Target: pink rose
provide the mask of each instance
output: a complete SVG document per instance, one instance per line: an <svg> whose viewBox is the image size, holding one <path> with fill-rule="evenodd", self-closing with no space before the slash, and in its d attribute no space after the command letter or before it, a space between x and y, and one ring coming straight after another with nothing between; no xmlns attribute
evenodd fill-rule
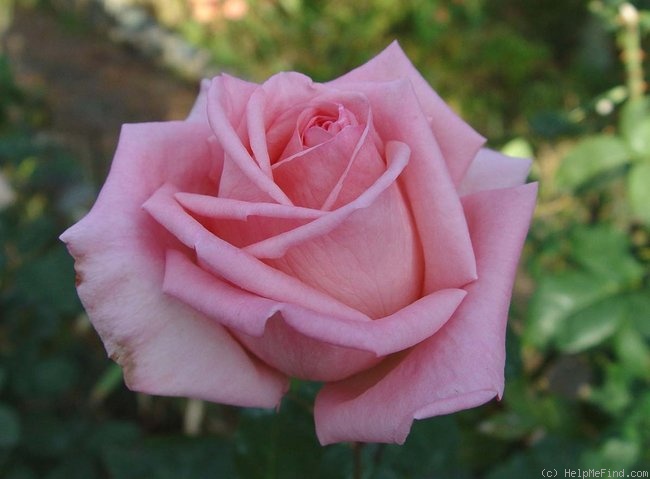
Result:
<svg viewBox="0 0 650 479"><path fill-rule="evenodd" d="M109 177L90 213L61 236L76 260L79 295L110 356L123 367L129 388L152 394L192 397L240 406L277 407L292 377L325 382L315 402L316 431L322 444L342 441L405 442L413 420L475 407L503 393L505 327L516 266L535 203L536 184L524 184L530 162L482 149L484 139L455 115L431 89L395 43L367 64L329 83L319 84L298 73L279 73L260 85L223 75L205 82L192 112L185 121L124 126Z"/></svg>

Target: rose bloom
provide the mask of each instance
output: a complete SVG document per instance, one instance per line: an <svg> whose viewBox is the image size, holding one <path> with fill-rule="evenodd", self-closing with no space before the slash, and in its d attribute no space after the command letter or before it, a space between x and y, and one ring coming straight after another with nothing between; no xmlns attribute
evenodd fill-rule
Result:
<svg viewBox="0 0 650 479"><path fill-rule="evenodd" d="M394 43L366 64L331 82L319 84L298 73L279 73L260 85L224 75L205 81L195 105L186 121L124 125L110 174L91 212L61 236L75 259L79 295L110 356L122 366L129 388L151 394L190 397L232 405L277 408L292 377L324 383L314 404L316 432L322 444L344 441L404 443L413 421L483 404L503 392L506 323L515 271L535 203L537 184L524 184L530 163L481 148L485 140L449 109Z"/></svg>

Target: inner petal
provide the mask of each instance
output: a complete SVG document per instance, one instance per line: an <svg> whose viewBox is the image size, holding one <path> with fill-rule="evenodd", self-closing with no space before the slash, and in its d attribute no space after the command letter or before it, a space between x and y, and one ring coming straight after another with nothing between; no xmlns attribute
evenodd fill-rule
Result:
<svg viewBox="0 0 650 479"><path fill-rule="evenodd" d="M274 181L292 201L295 205L311 208L320 209L348 167L357 146L363 135L364 127L360 126L348 126L338 134L317 146L302 151L272 166Z"/></svg>
<svg viewBox="0 0 650 479"><path fill-rule="evenodd" d="M348 126L357 126L359 123L354 113L346 109L342 103L331 103L327 102L306 110L301 114L298 120L298 129L303 147L309 148L329 140Z"/></svg>
<svg viewBox="0 0 650 479"><path fill-rule="evenodd" d="M294 277L374 319L389 315L410 304L420 297L422 284L422 256L409 209L397 184L393 184L370 206L355 212L341 225L332 232L290 248L282 258L266 259L266 263Z"/></svg>

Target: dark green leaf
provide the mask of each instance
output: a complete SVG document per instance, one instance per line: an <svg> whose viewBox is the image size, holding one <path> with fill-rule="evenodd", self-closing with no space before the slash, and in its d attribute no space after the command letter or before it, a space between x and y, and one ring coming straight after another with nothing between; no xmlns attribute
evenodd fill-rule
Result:
<svg viewBox="0 0 650 479"><path fill-rule="evenodd" d="M237 478L232 460L233 452L231 443L215 438L189 438L173 437L165 438L159 437L135 445L117 446L108 448L103 456L105 465L110 473L110 477L116 479L184 479L207 478Z"/></svg>
<svg viewBox="0 0 650 479"><path fill-rule="evenodd" d="M375 473L382 471L385 477L391 477L388 472L393 473L396 478L412 477L416 478L433 477L452 477L459 478L468 477L469 471L463 467L460 455L461 435L456 419L452 416L442 416L414 422L409 436L403 446L389 445L385 447L380 464Z"/></svg>
<svg viewBox="0 0 650 479"><path fill-rule="evenodd" d="M46 397L51 397L59 395L70 389L76 381L79 375L78 365L72 361L60 356L58 357L50 358L39 362L33 372L34 390L35 393Z"/></svg>
<svg viewBox="0 0 650 479"><path fill-rule="evenodd" d="M283 403L278 413L272 412L262 415L250 416L248 410L242 411L242 416L235 440L237 447L237 467L241 478L262 479L278 478L287 479L299 479L304 477L305 471L318 471L320 467L321 457L325 450L319 444L316 437L311 412L303 409L288 397Z"/></svg>
<svg viewBox="0 0 650 479"><path fill-rule="evenodd" d="M46 307L49 311L64 314L70 314L79 310L79 304L74 286L74 273L72 260L62 245L58 245L36 261L25 264L17 274L16 282L19 289L21 297L25 303L44 308Z"/></svg>
<svg viewBox="0 0 650 479"><path fill-rule="evenodd" d="M21 427L18 415L14 409L10 406L0 403L0 448L8 448L16 445L20 441L21 435Z"/></svg>
<svg viewBox="0 0 650 479"><path fill-rule="evenodd" d="M45 477L45 479L99 479L102 477L97 470L91 458L82 455L78 452L76 452L54 467Z"/></svg>

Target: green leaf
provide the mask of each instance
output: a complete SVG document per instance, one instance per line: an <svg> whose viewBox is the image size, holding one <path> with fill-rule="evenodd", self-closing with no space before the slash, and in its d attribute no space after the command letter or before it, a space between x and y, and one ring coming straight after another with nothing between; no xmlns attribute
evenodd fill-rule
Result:
<svg viewBox="0 0 650 479"><path fill-rule="evenodd" d="M21 427L19 418L14 409L9 406L0 403L0 448L8 448L14 446L19 442L21 435Z"/></svg>
<svg viewBox="0 0 650 479"><path fill-rule="evenodd" d="M589 137L579 142L564 159L557 172L556 182L560 188L575 189L599 175L628 163L630 159L630 153L624 141L617 137L609 135L598 135Z"/></svg>
<svg viewBox="0 0 650 479"><path fill-rule="evenodd" d="M312 471L312 475L317 477L324 450L318 443L315 435L312 416L293 402L291 398L286 398L279 412L271 412L261 415L259 410L243 410L241 419L235 439L237 446L236 462L240 477L254 479L280 478L293 479L302 479L307 471Z"/></svg>
<svg viewBox="0 0 650 479"><path fill-rule="evenodd" d="M616 287L606 278L583 272L569 271L558 275L542 277L531 300L523 337L524 341L533 346L544 349L549 346L566 326L565 325L574 315L606 298L616 292ZM568 337L563 340L567 343Z"/></svg>
<svg viewBox="0 0 650 479"><path fill-rule="evenodd" d="M637 333L645 337L646 340L650 340L650 290L646 290L630 293L627 297L626 301L627 305L627 320Z"/></svg>
<svg viewBox="0 0 650 479"><path fill-rule="evenodd" d="M536 425L531 416L523 416L512 410L509 410L493 415L479 425L479 430L486 435L499 439L510 440L514 440L523 438L531 432Z"/></svg>
<svg viewBox="0 0 650 479"><path fill-rule="evenodd" d="M159 437L138 444L112 447L103 454L103 459L110 477L125 479L184 479L207 478L237 478L232 461L233 452L232 444L218 438L191 438Z"/></svg>
<svg viewBox="0 0 650 479"><path fill-rule="evenodd" d="M593 469L597 470L606 469L610 471L617 471L634 466L640 455L641 447L637 438L632 437L626 438L615 437L607 440L597 449L585 453L582 460L584 469Z"/></svg>
<svg viewBox="0 0 650 479"><path fill-rule="evenodd" d="M385 447L383 452L382 461L370 476L403 478L410 477L449 477L460 478L469 477L469 470L465 469L460 456L461 432L455 416L433 417L422 421L415 421L405 444L401 446L391 445Z"/></svg>
<svg viewBox="0 0 650 479"><path fill-rule="evenodd" d="M650 378L650 348L648 342L641 337L631 326L627 326L618 333L615 338L615 344L616 352L620 362L630 374L631 376L635 376L643 379Z"/></svg>
<svg viewBox="0 0 650 479"><path fill-rule="evenodd" d="M633 400L629 385L630 375L626 368L622 365L617 363L610 363L605 365L604 370L605 377L603 385L590 391L589 400L610 414L617 416L621 414Z"/></svg>
<svg viewBox="0 0 650 479"><path fill-rule="evenodd" d="M650 161L646 161L634 165L629 173L628 180L628 196L632 212L641 220L646 224L650 226Z"/></svg>
<svg viewBox="0 0 650 479"><path fill-rule="evenodd" d="M641 280L645 271L644 267L637 261L631 253L631 246L628 236L623 232L610 225L601 224L596 226L586 227L577 227L571 236L571 257L587 270L602 277L607 277L613 282L622 285L632 284Z"/></svg>
<svg viewBox="0 0 650 479"><path fill-rule="evenodd" d="M515 157L524 158L532 158L534 154L532 147L529 142L525 139L521 137L518 137L511 140L507 143L501 148L501 152L506 155Z"/></svg>
<svg viewBox="0 0 650 479"><path fill-rule="evenodd" d="M578 227L570 234L571 248L570 258L579 268L540 278L538 287L531 300L528 318L523 339L533 346L543 349L553 344L563 352L576 353L594 347L612 336L629 314L629 293L639 286L646 270L632 255L629 239L624 233L609 225Z"/></svg>
<svg viewBox="0 0 650 479"><path fill-rule="evenodd" d="M645 98L637 101L628 101L621 110L620 125L621 134L627 143L633 155L639 158L646 158L650 157L650 99Z"/></svg>
<svg viewBox="0 0 650 479"><path fill-rule="evenodd" d="M52 398L66 392L74 386L79 376L79 369L76 363L61 356L45 359L37 363L35 370L33 371L34 391L36 395Z"/></svg>
<svg viewBox="0 0 650 479"><path fill-rule="evenodd" d="M515 453L509 459L495 467L486 477L490 479L514 479L542 477L550 471L552 473L547 477L564 477L563 472L568 469L576 470L578 465L578 458L585 447L577 441L565 437L548 435L522 452ZM553 470L558 472L557 476L553 475Z"/></svg>
<svg viewBox="0 0 650 479"><path fill-rule="evenodd" d="M17 273L16 278L16 285L19 290L22 301L26 304L46 309L51 312L62 314L73 314L79 310L79 303L74 286L74 272L71 258L62 245L57 245L44 254L33 261L23 265Z"/></svg>
<svg viewBox="0 0 650 479"><path fill-rule="evenodd" d="M589 306L576 312L565 320L558 329L555 341L557 348L566 353L578 353L602 343L616 332L623 320L626 306L621 296L614 296Z"/></svg>

